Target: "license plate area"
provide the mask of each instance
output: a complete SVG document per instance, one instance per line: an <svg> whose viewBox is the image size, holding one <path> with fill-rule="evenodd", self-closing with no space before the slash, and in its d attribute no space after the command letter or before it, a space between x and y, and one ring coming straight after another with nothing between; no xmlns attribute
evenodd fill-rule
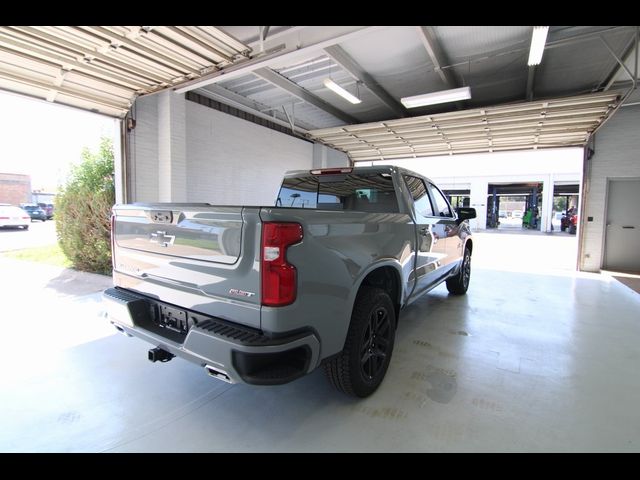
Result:
<svg viewBox="0 0 640 480"><path fill-rule="evenodd" d="M166 305L160 304L157 319L157 323L159 326L181 334L186 334L190 327L187 312L183 310Z"/></svg>

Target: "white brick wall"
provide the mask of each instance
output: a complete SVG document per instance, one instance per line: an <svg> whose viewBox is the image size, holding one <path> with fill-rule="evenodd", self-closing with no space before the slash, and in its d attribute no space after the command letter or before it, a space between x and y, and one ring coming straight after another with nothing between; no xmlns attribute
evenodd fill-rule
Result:
<svg viewBox="0 0 640 480"><path fill-rule="evenodd" d="M154 201L207 202L215 204L240 205L272 205L285 171L313 168L313 144L195 103L173 94L170 104L161 94L137 99L134 114L137 124L131 135L131 158L132 196L130 201ZM170 184L165 181L159 189L159 170L171 175L172 179ZM171 165L162 162L168 152L175 163ZM168 198L160 193L170 191L179 198ZM184 101L184 116L176 102ZM166 118L167 108L178 113ZM186 193L183 197L180 193L183 185ZM167 128L172 132L166 136ZM184 158L187 166L182 166ZM160 101L162 108L157 108Z"/></svg>
<svg viewBox="0 0 640 480"><path fill-rule="evenodd" d="M621 108L596 134L595 141L595 153L591 159L589 180L585 190L586 196L585 217L593 216L593 221L585 223L582 254L580 261L581 269L587 271L599 271L602 265L602 259L604 247L606 191L608 178L640 177L640 105Z"/></svg>
<svg viewBox="0 0 640 480"><path fill-rule="evenodd" d="M312 169L313 144L195 103L187 100L187 151L188 201L235 205L272 205L276 196L285 170Z"/></svg>
<svg viewBox="0 0 640 480"><path fill-rule="evenodd" d="M188 202L187 196L186 133L186 102L183 95L178 95L170 91L166 91L156 95L158 106L158 169L159 174L158 183L159 188L158 197L161 202Z"/></svg>
<svg viewBox="0 0 640 480"><path fill-rule="evenodd" d="M136 121L136 128L129 134L130 148L129 170L130 180L130 201L150 202L158 200L158 115L157 100L155 96L141 98L137 100L133 112L133 116Z"/></svg>

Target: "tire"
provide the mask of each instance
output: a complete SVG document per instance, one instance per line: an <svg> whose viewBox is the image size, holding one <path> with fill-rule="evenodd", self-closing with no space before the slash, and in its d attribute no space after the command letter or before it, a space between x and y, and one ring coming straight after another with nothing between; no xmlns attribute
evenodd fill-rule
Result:
<svg viewBox="0 0 640 480"><path fill-rule="evenodd" d="M446 286L449 292L450 293L456 295L462 295L467 292L470 280L471 266L471 253L469 249L465 247L462 264L458 273L454 276L446 280Z"/></svg>
<svg viewBox="0 0 640 480"><path fill-rule="evenodd" d="M29 225L24 225L22 228L25 230L28 230L29 229Z"/></svg>
<svg viewBox="0 0 640 480"><path fill-rule="evenodd" d="M358 293L352 314L349 328L344 348L339 354L324 364L325 373L329 381L336 389L350 395L362 398L369 396L377 389L384 379L392 354L394 345L396 325L396 317L394 305L388 293L382 289L370 287L362 287Z"/></svg>

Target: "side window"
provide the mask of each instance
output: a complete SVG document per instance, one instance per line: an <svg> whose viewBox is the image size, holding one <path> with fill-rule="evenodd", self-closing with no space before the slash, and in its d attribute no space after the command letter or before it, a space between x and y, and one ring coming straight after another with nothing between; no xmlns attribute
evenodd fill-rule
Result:
<svg viewBox="0 0 640 480"><path fill-rule="evenodd" d="M431 191L431 194L434 200L436 212L436 216L445 217L453 217L450 207L447 201L443 195L438 188L431 184L428 185Z"/></svg>
<svg viewBox="0 0 640 480"><path fill-rule="evenodd" d="M434 212L424 183L422 179L413 176L403 175L412 197L414 201L416 211L423 216L434 216Z"/></svg>

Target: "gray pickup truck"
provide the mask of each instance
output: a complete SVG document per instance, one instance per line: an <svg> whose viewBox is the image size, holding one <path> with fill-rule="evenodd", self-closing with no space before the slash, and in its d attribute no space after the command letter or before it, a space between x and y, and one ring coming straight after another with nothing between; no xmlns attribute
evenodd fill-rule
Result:
<svg viewBox="0 0 640 480"><path fill-rule="evenodd" d="M468 290L473 243L467 219L475 218L474 208L452 208L440 190L431 181L409 170L392 166L293 171L285 175L275 206L221 206L173 203L116 205L112 210L113 287L104 292L105 316L124 334L138 337L156 346L148 351L150 361L166 361L178 356L202 366L209 375L228 382L267 385L286 383L311 372L322 364L331 383L345 393L365 398L376 390L385 376L392 354L399 310L444 281L451 294L463 294Z"/></svg>

